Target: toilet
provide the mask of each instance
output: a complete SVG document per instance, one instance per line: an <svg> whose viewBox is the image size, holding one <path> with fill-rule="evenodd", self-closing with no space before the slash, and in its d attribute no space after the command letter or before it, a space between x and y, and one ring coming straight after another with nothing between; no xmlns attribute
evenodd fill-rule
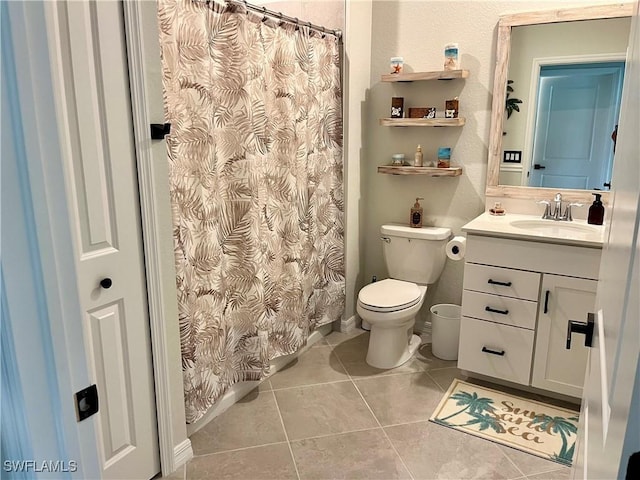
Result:
<svg viewBox="0 0 640 480"><path fill-rule="evenodd" d="M413 335L414 318L423 304L428 285L435 283L442 273L446 259L445 247L451 235L450 228L434 227L413 228L401 225L382 225L381 230L383 245L383 254L390 278L369 284L360 290L358 295L357 312L361 319L369 323L371 329L366 361L371 366L382 369L390 369L401 365L406 362L414 355L420 344L420 337Z"/></svg>

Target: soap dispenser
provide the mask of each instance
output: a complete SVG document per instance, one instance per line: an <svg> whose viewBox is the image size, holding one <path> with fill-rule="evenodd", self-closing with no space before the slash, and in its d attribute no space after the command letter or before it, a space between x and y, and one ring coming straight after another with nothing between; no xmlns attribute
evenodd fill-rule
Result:
<svg viewBox="0 0 640 480"><path fill-rule="evenodd" d="M591 193L596 197L593 203L590 207L588 213L588 219L586 223L596 225L602 225L604 218L604 207L601 200L601 194L597 193Z"/></svg>
<svg viewBox="0 0 640 480"><path fill-rule="evenodd" d="M421 197L417 197L414 205L411 210L410 221L410 226L416 228L422 227L423 209L420 204L418 200L425 200Z"/></svg>

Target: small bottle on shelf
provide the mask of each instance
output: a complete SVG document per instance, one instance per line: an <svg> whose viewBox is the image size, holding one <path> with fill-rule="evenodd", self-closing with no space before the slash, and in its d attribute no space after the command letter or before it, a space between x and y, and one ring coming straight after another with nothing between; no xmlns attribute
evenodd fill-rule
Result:
<svg viewBox="0 0 640 480"><path fill-rule="evenodd" d="M415 153L414 162L414 166L417 167L422 167L423 165L423 154L421 145L418 145Z"/></svg>

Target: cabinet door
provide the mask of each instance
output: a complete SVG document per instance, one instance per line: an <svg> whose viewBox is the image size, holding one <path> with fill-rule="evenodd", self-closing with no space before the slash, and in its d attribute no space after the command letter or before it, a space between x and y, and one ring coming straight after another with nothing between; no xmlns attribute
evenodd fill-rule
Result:
<svg viewBox="0 0 640 480"><path fill-rule="evenodd" d="M586 321L587 313L594 310L597 281L545 274L543 278L539 308L539 313L533 367L532 386L576 397L581 398L589 350L584 344L584 336L574 334L570 350L566 349L567 328L569 320Z"/></svg>

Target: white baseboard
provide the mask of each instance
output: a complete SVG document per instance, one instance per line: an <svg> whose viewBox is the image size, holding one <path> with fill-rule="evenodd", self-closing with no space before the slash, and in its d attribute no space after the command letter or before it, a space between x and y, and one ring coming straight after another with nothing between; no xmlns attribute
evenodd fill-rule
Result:
<svg viewBox="0 0 640 480"><path fill-rule="evenodd" d="M187 438L182 442L174 447L174 471L181 467L193 458L194 454L191 443L191 441Z"/></svg>
<svg viewBox="0 0 640 480"><path fill-rule="evenodd" d="M342 319L339 324L338 327L338 331L342 332L343 333L349 333L353 331L357 326L357 317L358 316L354 315L346 319Z"/></svg>

